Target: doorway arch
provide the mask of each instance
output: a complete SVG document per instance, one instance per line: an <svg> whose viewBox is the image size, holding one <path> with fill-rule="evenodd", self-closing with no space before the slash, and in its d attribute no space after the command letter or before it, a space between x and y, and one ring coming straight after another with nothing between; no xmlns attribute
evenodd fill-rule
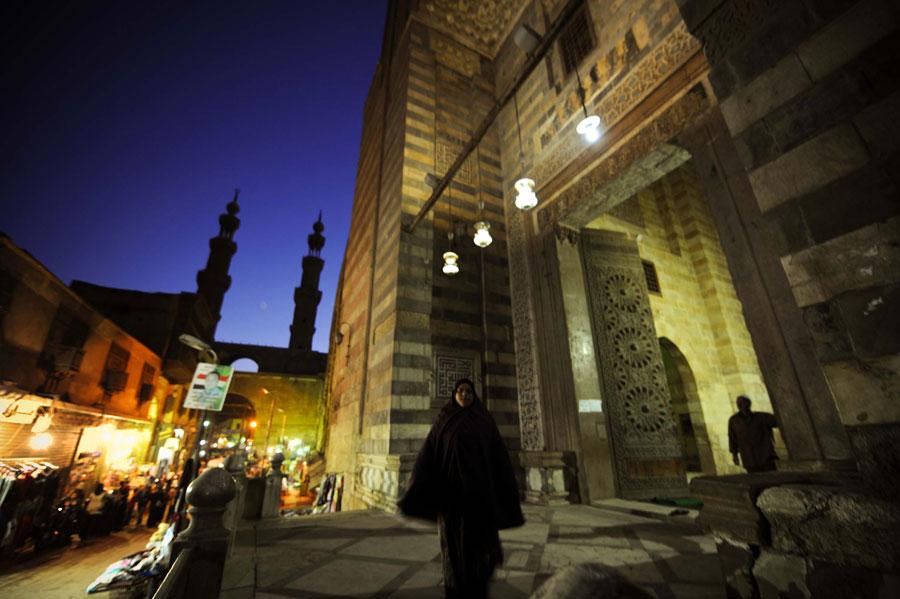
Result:
<svg viewBox="0 0 900 599"><path fill-rule="evenodd" d="M676 344L666 337L659 337L659 343L671 399L672 414L678 434L682 444L686 471L690 473L715 473L715 468L696 383L690 364Z"/></svg>

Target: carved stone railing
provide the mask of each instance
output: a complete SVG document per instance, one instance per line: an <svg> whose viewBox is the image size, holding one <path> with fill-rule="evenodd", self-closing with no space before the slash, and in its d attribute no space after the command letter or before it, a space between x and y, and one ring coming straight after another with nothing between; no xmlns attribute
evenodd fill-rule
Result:
<svg viewBox="0 0 900 599"><path fill-rule="evenodd" d="M189 485L186 495L189 504L190 524L173 542L171 567L163 582L155 594L153 599L213 599L219 596L226 557L228 553L230 531L223 526L223 516L229 503L236 496L236 485L231 473L221 468L212 468L205 471Z"/></svg>

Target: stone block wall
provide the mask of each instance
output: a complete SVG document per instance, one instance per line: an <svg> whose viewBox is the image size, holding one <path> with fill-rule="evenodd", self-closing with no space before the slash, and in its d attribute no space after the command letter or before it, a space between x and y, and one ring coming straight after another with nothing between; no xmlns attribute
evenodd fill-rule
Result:
<svg viewBox="0 0 900 599"><path fill-rule="evenodd" d="M710 78L741 165L750 183L772 253L778 257L802 318L812 360L823 372L828 386L816 395L836 405L839 419L851 436L868 433L856 427L900 424L900 404L896 401L900 369L900 336L886 332L898 330L900 263L900 184L897 154L898 61L900 13L895 3L879 0L828 2L751 2L734 0L713 6L709 3L686 1L678 3L690 29L700 40L712 67Z"/></svg>

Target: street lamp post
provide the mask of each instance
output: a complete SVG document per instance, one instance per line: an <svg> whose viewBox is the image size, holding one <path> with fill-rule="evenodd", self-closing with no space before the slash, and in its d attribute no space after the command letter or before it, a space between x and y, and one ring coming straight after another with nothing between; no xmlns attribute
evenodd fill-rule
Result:
<svg viewBox="0 0 900 599"><path fill-rule="evenodd" d="M199 462L201 447L201 442L208 431L206 430L209 426L208 411L204 409L200 414L192 455L193 459L193 466L190 475L190 481L195 479L199 471ZM200 360L209 362L215 364L218 362L217 354L210 345L201 339L189 334L181 334L178 339L183 344L198 351ZM179 494L183 497L184 489L180 489ZM183 501L180 507L183 507Z"/></svg>
<svg viewBox="0 0 900 599"><path fill-rule="evenodd" d="M263 388L262 390L265 395L271 394L272 396L270 404L269 416L268 418L264 451L266 455L268 455L269 443L275 408L275 395L270 393L269 389Z"/></svg>

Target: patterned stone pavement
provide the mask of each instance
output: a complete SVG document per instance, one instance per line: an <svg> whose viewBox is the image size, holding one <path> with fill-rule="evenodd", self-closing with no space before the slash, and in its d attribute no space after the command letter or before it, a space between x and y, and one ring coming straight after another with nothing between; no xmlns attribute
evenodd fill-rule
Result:
<svg viewBox="0 0 900 599"><path fill-rule="evenodd" d="M412 598L443 598L438 537L433 525L382 512L363 511L263 522L251 529L241 530L223 582L222 598L347 597ZM492 599L521 599L528 596L558 569L569 564L596 562L611 566L660 599L724 598L725 594L713 539L703 535L688 516L654 518L630 513L626 501L604 506L523 506L527 523L521 528L500 532L506 560L491 584Z"/></svg>

